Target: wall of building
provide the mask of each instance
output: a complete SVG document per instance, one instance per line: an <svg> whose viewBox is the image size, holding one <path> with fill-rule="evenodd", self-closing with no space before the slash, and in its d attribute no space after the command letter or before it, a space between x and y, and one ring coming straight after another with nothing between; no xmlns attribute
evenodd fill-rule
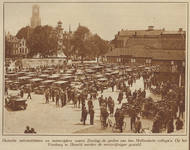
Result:
<svg viewBox="0 0 190 150"><path fill-rule="evenodd" d="M64 58L50 58L44 59L46 58L40 59L36 58L32 58L30 59L22 59L22 63L23 67L33 67L42 66L46 65L44 66L56 65L60 65L65 64L63 63L67 60Z"/></svg>

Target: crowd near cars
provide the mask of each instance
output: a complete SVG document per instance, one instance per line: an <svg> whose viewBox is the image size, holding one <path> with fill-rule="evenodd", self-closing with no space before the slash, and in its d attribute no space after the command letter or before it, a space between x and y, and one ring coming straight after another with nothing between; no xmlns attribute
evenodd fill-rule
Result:
<svg viewBox="0 0 190 150"><path fill-rule="evenodd" d="M54 96L56 101L56 105L59 104L59 98L62 103L62 108L68 101L73 101L74 106L78 107L82 106L82 114L81 121L85 122L85 117L86 109L84 101L86 100L88 95L90 95L90 100L98 98L101 112L102 130L107 128L106 120L110 123L110 119L108 120L108 114L115 118L116 123L113 126L113 131L119 130L123 131L126 125L123 115L128 115L131 119L131 129L135 132L140 132L141 124L140 117L154 120L153 121L153 126L151 132L156 133L160 133L164 129L168 128L168 133L173 132L173 119L178 119L177 125L178 129L183 128L179 118L185 110L185 88L172 83L168 81L167 82L157 81L154 77L154 73L157 69L157 66L147 67L142 65L136 66L128 66L115 64L91 63L80 64L74 63L73 64L63 65L40 66L36 67L7 69L5 76L5 93L6 95L5 104L14 110L18 107L25 109L27 108L26 99L23 99L23 94L28 92L28 98L31 98L30 93L33 92L36 94L44 94L46 98L46 103L48 103L50 98L54 100ZM115 104L111 96L107 99L102 97L97 98L97 92L99 91L102 93L111 86L113 92L115 87L119 92L117 100L119 104L122 104L120 109L117 109L114 114L114 108ZM144 85L144 89L136 89L133 93L130 88L139 78L143 78ZM145 90L150 90L151 93L161 95L161 101L154 101L151 97L147 98ZM10 95L8 89L20 91L18 95ZM91 112L93 113L93 105L88 103L89 110L89 114L93 116ZM128 103L121 103L125 95ZM179 108L179 117L176 115ZM93 124L93 119L90 123Z"/></svg>

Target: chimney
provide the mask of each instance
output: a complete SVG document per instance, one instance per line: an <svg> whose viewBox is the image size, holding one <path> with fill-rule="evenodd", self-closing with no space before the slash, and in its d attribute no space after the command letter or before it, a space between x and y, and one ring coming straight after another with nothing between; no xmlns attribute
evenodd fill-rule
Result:
<svg viewBox="0 0 190 150"><path fill-rule="evenodd" d="M120 35L120 32L118 30L118 35Z"/></svg>
<svg viewBox="0 0 190 150"><path fill-rule="evenodd" d="M79 25L80 27L80 22Z"/></svg>
<svg viewBox="0 0 190 150"><path fill-rule="evenodd" d="M148 30L150 31L154 30L154 26L148 26Z"/></svg>
<svg viewBox="0 0 190 150"><path fill-rule="evenodd" d="M120 30L123 31L123 30L124 29Z"/></svg>
<svg viewBox="0 0 190 150"><path fill-rule="evenodd" d="M182 32L182 27L181 29L180 27L178 32Z"/></svg>
<svg viewBox="0 0 190 150"><path fill-rule="evenodd" d="M165 28L163 28L163 31L165 31Z"/></svg>

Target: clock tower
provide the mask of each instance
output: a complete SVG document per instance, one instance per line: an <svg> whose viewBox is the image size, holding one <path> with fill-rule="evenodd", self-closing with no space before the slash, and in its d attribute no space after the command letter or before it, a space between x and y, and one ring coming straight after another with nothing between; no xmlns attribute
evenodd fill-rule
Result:
<svg viewBox="0 0 190 150"><path fill-rule="evenodd" d="M40 26L41 24L41 18L39 16L39 7L36 3L34 6L33 4L32 11L32 16L30 22L30 24L31 28L35 28L36 26Z"/></svg>

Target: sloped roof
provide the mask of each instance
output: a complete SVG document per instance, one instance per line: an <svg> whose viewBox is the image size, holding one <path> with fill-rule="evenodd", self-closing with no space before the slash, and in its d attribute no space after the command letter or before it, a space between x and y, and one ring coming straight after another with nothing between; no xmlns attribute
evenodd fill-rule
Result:
<svg viewBox="0 0 190 150"><path fill-rule="evenodd" d="M126 47L130 47L136 45L140 45L138 44L144 45L148 47L157 48L155 49L162 48L162 41L158 39L145 38L141 39L143 38L138 39L140 38L130 38L126 41L125 46Z"/></svg>
<svg viewBox="0 0 190 150"><path fill-rule="evenodd" d="M150 36L151 35L158 36L164 31L162 30L122 30L124 31L120 31L119 34L121 36L132 36L136 34L137 36L139 35L143 36L141 35L145 36L144 35Z"/></svg>
<svg viewBox="0 0 190 150"><path fill-rule="evenodd" d="M186 31L180 31L182 32L178 31L165 31L161 34L186 34Z"/></svg>
<svg viewBox="0 0 190 150"><path fill-rule="evenodd" d="M148 51L135 49L121 48L116 48L115 50L109 53L105 54L105 56L115 56L126 55L136 57L147 57L145 58L149 57L150 59L151 55L147 52Z"/></svg>
<svg viewBox="0 0 190 150"><path fill-rule="evenodd" d="M147 52L151 55L154 60L184 60L180 55L174 52L165 52L157 50L155 51L149 51Z"/></svg>

